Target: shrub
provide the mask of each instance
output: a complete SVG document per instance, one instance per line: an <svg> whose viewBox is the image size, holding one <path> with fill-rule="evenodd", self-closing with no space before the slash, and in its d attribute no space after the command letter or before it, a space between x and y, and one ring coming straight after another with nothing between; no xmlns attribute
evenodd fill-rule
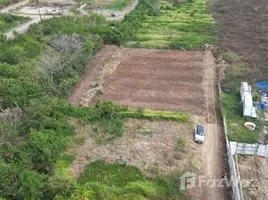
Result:
<svg viewBox="0 0 268 200"><path fill-rule="evenodd" d="M228 52L223 55L225 56L223 56L225 61L232 64L240 61L241 58L242 57L233 52Z"/></svg>
<svg viewBox="0 0 268 200"><path fill-rule="evenodd" d="M260 94L256 94L255 96L254 94L253 101L258 102L259 102L263 99L262 98Z"/></svg>
<svg viewBox="0 0 268 200"><path fill-rule="evenodd" d="M154 120L162 120L175 121L186 122L190 121L190 114L186 113L173 112L165 111L160 111L146 110L145 109L143 113L138 112L129 108L127 111L123 111L120 113L122 117L131 118L145 119Z"/></svg>
<svg viewBox="0 0 268 200"><path fill-rule="evenodd" d="M229 11L229 7L227 6L223 6L219 7L218 11L221 13L227 13Z"/></svg>
<svg viewBox="0 0 268 200"><path fill-rule="evenodd" d="M78 179L78 182L83 184L89 182L93 182L97 181L101 183L105 183L109 185L121 186L125 186L127 183L140 180L143 180L144 178L142 174L137 168L133 167L127 167L123 165L117 164L107 164L102 160L98 160L86 166L84 171L80 176Z"/></svg>
<svg viewBox="0 0 268 200"><path fill-rule="evenodd" d="M137 112L140 113L144 113L144 107L140 106L137 108Z"/></svg>
<svg viewBox="0 0 268 200"><path fill-rule="evenodd" d="M185 149L185 140L182 138L178 138L176 141L176 149L181 151Z"/></svg>

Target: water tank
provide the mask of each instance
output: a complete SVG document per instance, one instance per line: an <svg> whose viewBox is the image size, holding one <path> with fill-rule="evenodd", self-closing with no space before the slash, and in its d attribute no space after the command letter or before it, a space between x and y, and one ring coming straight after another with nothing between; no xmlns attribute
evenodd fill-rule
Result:
<svg viewBox="0 0 268 200"><path fill-rule="evenodd" d="M261 110L264 110L265 108L265 103L264 102L260 102L260 106Z"/></svg>

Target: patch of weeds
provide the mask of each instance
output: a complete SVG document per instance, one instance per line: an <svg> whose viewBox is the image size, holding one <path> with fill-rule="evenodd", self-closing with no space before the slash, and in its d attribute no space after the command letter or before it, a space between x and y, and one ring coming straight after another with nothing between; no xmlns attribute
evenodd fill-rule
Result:
<svg viewBox="0 0 268 200"><path fill-rule="evenodd" d="M62 160L68 165L72 164L75 159L75 156L70 154L65 154L61 156L59 160Z"/></svg>
<svg viewBox="0 0 268 200"><path fill-rule="evenodd" d="M253 97L253 101L258 102L259 102L263 99L262 98L260 94L255 94Z"/></svg>
<svg viewBox="0 0 268 200"><path fill-rule="evenodd" d="M231 92L227 94L222 92L221 97L221 101L220 99L222 114L225 116L226 120L228 135L229 140L232 141L248 143L257 143L259 138L259 134L262 129L262 124L260 121L252 119L253 118L243 117L243 106L241 102L239 89L238 88L232 88ZM258 127L259 125L259 129L252 131L248 130L243 124L248 121L254 122Z"/></svg>
<svg viewBox="0 0 268 200"><path fill-rule="evenodd" d="M97 90L96 93L96 97L101 97L99 96L103 95L103 91L101 90Z"/></svg>
<svg viewBox="0 0 268 200"><path fill-rule="evenodd" d="M137 126L137 129L143 129L143 126L140 122Z"/></svg>
<svg viewBox="0 0 268 200"><path fill-rule="evenodd" d="M139 133L144 136L152 137L153 135L152 131L144 130Z"/></svg>
<svg viewBox="0 0 268 200"><path fill-rule="evenodd" d="M90 135L94 137L94 136L98 136L99 132L99 128L96 126L90 131Z"/></svg>
<svg viewBox="0 0 268 200"><path fill-rule="evenodd" d="M103 123L104 130L104 134L105 133L111 134L113 138L120 137L122 136L124 120L119 118L115 118L117 119L108 120Z"/></svg>
<svg viewBox="0 0 268 200"><path fill-rule="evenodd" d="M229 9L229 7L227 6L222 6L218 8L218 11L221 13L228 13Z"/></svg>
<svg viewBox="0 0 268 200"><path fill-rule="evenodd" d="M85 158L87 161L91 159L90 158L87 154L85 157Z"/></svg>
<svg viewBox="0 0 268 200"><path fill-rule="evenodd" d="M212 15L208 11L206 0L192 0L188 1L174 0L164 0L156 3L157 5L150 6L149 4L157 1L139 1L138 6L126 18L122 24L123 26L127 26L131 25L131 34L127 40L122 42L124 47L166 49L179 49L183 50L194 49L201 49L207 43L213 43L216 38L214 23ZM154 13L155 8L160 10Z"/></svg>
<svg viewBox="0 0 268 200"><path fill-rule="evenodd" d="M127 183L136 181L140 180L144 180L143 174L136 168L135 167L131 167L118 164L107 164L102 160L98 160L86 166L85 169L78 179L78 182L83 184L89 182L98 182L116 186L125 186L128 184Z"/></svg>
<svg viewBox="0 0 268 200"><path fill-rule="evenodd" d="M96 139L96 143L99 144L103 144L107 142L107 140L105 138L99 137L97 138Z"/></svg>
<svg viewBox="0 0 268 200"><path fill-rule="evenodd" d="M84 136L81 137L73 138L73 142L77 144L81 144L80 145L85 143L86 141L86 137Z"/></svg>
<svg viewBox="0 0 268 200"><path fill-rule="evenodd" d="M178 138L176 141L176 149L181 151L185 150L185 140L182 138Z"/></svg>
<svg viewBox="0 0 268 200"><path fill-rule="evenodd" d="M139 106L136 111L138 112L136 113L141 113L141 114L145 112L144 107L143 106Z"/></svg>
<svg viewBox="0 0 268 200"><path fill-rule="evenodd" d="M153 162L155 163L150 163L149 166L149 171L152 175L156 176L159 175L160 170L159 167L159 163L157 162Z"/></svg>
<svg viewBox="0 0 268 200"><path fill-rule="evenodd" d="M200 165L200 161L196 158L192 158L190 161L190 166L195 169L199 169Z"/></svg>
<svg viewBox="0 0 268 200"><path fill-rule="evenodd" d="M232 64L236 63L240 61L242 57L237 54L233 52L227 52L226 54L225 52L223 56L225 61Z"/></svg>
<svg viewBox="0 0 268 200"><path fill-rule="evenodd" d="M118 10L119 10L119 11L124 9L131 1L132 0L115 0L113 1L107 5L104 6L105 9ZM113 15L112 17L114 17Z"/></svg>
<svg viewBox="0 0 268 200"><path fill-rule="evenodd" d="M96 84L90 85L90 88L95 88L99 87L99 84L95 83Z"/></svg>

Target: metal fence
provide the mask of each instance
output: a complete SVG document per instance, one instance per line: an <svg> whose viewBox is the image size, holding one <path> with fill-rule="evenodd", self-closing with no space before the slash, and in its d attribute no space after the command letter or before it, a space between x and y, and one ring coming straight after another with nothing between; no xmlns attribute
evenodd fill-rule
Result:
<svg viewBox="0 0 268 200"><path fill-rule="evenodd" d="M235 160L233 158L234 153L233 153L231 145L229 142L227 135L227 128L225 119L223 116L223 123L225 138L226 142L227 152L229 168L229 172L232 179L232 185L233 199L236 200L240 200L240 193L238 185L239 179L237 175L236 170L237 169Z"/></svg>
<svg viewBox="0 0 268 200"><path fill-rule="evenodd" d="M225 138L226 143L227 153L229 168L229 172L232 179L232 187L233 199L236 200L240 200L240 193L238 185L239 179L236 172L236 163L234 159L233 160L234 151L233 153L231 146L231 142L230 144L228 138L227 134L227 130L226 121L224 117L222 117L223 121L223 125ZM221 91L221 87L219 82L218 85L219 99L220 97Z"/></svg>
<svg viewBox="0 0 268 200"><path fill-rule="evenodd" d="M226 121L224 117L222 117L223 119L223 124L225 137L227 152L229 168L230 173L232 180L232 186L233 198L234 200L238 200L243 199L243 196L242 189L239 184L240 182L240 178L239 173L238 164L234 158L235 155L236 157L236 154L255 155L262 156L267 158L268 156L268 145L254 144L243 143L233 142L228 140L227 131ZM221 91L221 87L219 82L218 85L219 96L220 98Z"/></svg>
<svg viewBox="0 0 268 200"><path fill-rule="evenodd" d="M230 142L231 149L232 151L232 155L237 154L254 155L262 156L267 158L268 156L268 145L256 144L240 143L234 142Z"/></svg>

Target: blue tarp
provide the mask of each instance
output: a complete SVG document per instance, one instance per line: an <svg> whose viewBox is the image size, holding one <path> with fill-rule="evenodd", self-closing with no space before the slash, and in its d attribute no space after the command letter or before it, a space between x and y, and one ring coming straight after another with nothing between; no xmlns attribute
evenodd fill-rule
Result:
<svg viewBox="0 0 268 200"><path fill-rule="evenodd" d="M266 81L261 81L256 83L256 86L260 89L268 89L268 80Z"/></svg>

